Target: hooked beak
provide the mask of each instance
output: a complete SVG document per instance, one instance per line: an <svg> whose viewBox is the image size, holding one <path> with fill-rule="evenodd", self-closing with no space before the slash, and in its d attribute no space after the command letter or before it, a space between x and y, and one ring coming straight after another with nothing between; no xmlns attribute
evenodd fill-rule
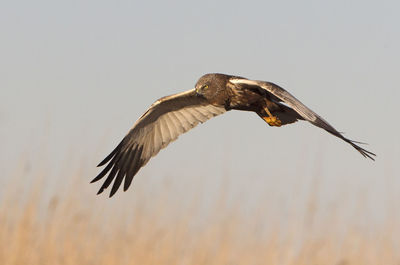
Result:
<svg viewBox="0 0 400 265"><path fill-rule="evenodd" d="M200 89L199 88L195 88L196 97L197 95L198 97L203 95L200 93Z"/></svg>

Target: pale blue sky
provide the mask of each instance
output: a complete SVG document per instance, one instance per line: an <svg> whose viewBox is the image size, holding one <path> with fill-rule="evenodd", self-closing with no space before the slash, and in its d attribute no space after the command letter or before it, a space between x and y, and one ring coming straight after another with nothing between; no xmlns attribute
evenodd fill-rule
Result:
<svg viewBox="0 0 400 265"><path fill-rule="evenodd" d="M0 5L0 132L2 181L8 178L21 158L26 156L34 168L37 160L45 160L51 171L84 165L91 170L87 181L97 173L95 166L120 140L135 121L156 98L192 88L199 77L207 72L220 72L275 82L288 90L351 139L368 142L368 149L378 154L376 163L365 159L348 145L319 129L302 122L280 128L271 128L255 115L250 113L230 112L196 128L165 149L135 176L136 188L147 178L191 177L187 170L196 171L196 175L216 179L229 173L229 184L240 189L259 189L267 191L271 183L278 181L283 196L290 194L292 185L319 173L328 196L346 186L356 189L360 185L369 191L372 201L384 194L388 186L385 176L396 193L400 193L399 171L396 166L400 158L399 141L400 127L398 123L399 105L398 79L400 66L400 5L398 1L359 1L65 1L3 1ZM242 185L252 179L251 186ZM92 185L92 193L99 187Z"/></svg>

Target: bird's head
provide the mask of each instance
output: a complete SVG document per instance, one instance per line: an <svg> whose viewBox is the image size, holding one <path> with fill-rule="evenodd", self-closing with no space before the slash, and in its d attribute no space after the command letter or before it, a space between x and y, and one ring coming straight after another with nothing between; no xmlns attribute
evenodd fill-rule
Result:
<svg viewBox="0 0 400 265"><path fill-rule="evenodd" d="M209 96L210 92L209 90L210 88L209 84L203 84L199 85L201 84L195 86L196 95L201 97L205 97Z"/></svg>
<svg viewBox="0 0 400 265"><path fill-rule="evenodd" d="M201 77L197 82L195 86L196 94L199 96L206 97L204 98L210 99L215 96L216 96L219 91L224 89L225 88L226 80L225 75L219 74L206 74Z"/></svg>
<svg viewBox="0 0 400 265"><path fill-rule="evenodd" d="M207 76L202 76L197 82L195 86L196 95L205 97L209 95L210 90L210 86L212 83L212 79Z"/></svg>

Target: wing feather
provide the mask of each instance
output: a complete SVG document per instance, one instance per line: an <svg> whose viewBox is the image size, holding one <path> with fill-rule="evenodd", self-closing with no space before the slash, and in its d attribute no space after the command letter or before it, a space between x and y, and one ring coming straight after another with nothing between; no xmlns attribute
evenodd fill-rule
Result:
<svg viewBox="0 0 400 265"><path fill-rule="evenodd" d="M161 132L162 138L162 148L166 147L167 144L171 141L172 141L171 133L168 126L168 122L166 120L165 116L163 116L159 118Z"/></svg>
<svg viewBox="0 0 400 265"><path fill-rule="evenodd" d="M184 124L181 124L180 122L174 113L175 112L169 112L168 115L174 128L174 131L177 136L177 137L185 132L184 129Z"/></svg>
<svg viewBox="0 0 400 265"><path fill-rule="evenodd" d="M114 181L110 194L110 197L116 193L123 180L124 182L123 188L125 192L130 186L135 174L154 156L163 148L183 134L203 122L226 111L224 107L210 105L204 98L197 96L194 89L188 91L159 99L154 103L150 107L138 120L120 143L98 166L107 165L91 182L95 182L105 177L107 178L99 190L98 194L102 193Z"/></svg>
<svg viewBox="0 0 400 265"><path fill-rule="evenodd" d="M184 110L186 111L181 111L182 114L189 123L190 123L191 127L192 128L196 126L198 122L198 121L195 115L194 115L188 110Z"/></svg>
<svg viewBox="0 0 400 265"><path fill-rule="evenodd" d="M332 126L325 120L316 113L310 109L283 88L275 84L274 83L256 80L251 80L243 78L239 78L233 77L229 81L234 84L243 84L253 86L257 86L263 89L272 95L276 97L281 101L286 104L294 110L301 116L308 121L314 125L323 129L335 136L343 140L348 143L365 157L376 160L372 157L377 155L361 147L356 144L357 142L349 139L345 137Z"/></svg>
<svg viewBox="0 0 400 265"><path fill-rule="evenodd" d="M129 187L132 181L134 176L137 172L141 166L142 161L140 159L141 155L142 157L143 146L138 147L140 148L135 148L135 151L132 157L128 162L128 170L125 177L124 186L124 191L126 191ZM110 194L110 198L113 195L113 194Z"/></svg>
<svg viewBox="0 0 400 265"><path fill-rule="evenodd" d="M160 123L155 123L152 131L154 131L154 138L152 152L155 156L159 151L161 146L162 146L162 136L160 127Z"/></svg>
<svg viewBox="0 0 400 265"><path fill-rule="evenodd" d="M175 111L173 113L177 119L179 123L182 127L183 128L183 132L185 132L191 129L192 127L191 123L185 117L180 111Z"/></svg>
<svg viewBox="0 0 400 265"><path fill-rule="evenodd" d="M198 122L202 122L207 119L206 118L204 115L203 115L198 111L194 109L189 109L191 110L188 110L192 116L196 117L195 118L195 121Z"/></svg>

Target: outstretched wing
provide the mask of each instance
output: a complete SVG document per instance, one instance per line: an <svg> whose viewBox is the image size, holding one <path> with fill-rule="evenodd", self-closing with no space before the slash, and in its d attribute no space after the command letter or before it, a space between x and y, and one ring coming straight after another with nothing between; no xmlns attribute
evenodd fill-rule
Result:
<svg viewBox="0 0 400 265"><path fill-rule="evenodd" d="M98 193L99 194L105 189L115 180L110 193L110 197L116 192L124 179L124 192L128 189L132 181L134 176L138 171L142 167L163 148L176 139L182 134L213 117L226 112L225 108L212 105L205 99L196 95L195 88L188 91L159 99L142 115L120 143L98 166L102 166L108 163L106 167L90 182L95 182L107 176Z"/></svg>
<svg viewBox="0 0 400 265"><path fill-rule="evenodd" d="M346 138L325 120L302 103L292 95L284 89L277 85L269 82L254 80L250 80L243 78L231 78L229 81L234 84L242 84L254 86L258 86L274 96L280 101L286 104L294 110L301 116L308 121L314 125L319 127L325 130L335 136L340 138L351 145L364 156L374 160L373 156L377 156L371 152L364 149L355 143L360 143Z"/></svg>

